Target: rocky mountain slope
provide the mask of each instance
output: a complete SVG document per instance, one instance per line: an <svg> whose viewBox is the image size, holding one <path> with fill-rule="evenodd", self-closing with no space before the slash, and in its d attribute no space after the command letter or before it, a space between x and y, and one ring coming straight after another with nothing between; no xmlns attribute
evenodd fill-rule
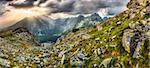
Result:
<svg viewBox="0 0 150 68"><path fill-rule="evenodd" d="M0 33L0 47L1 52L2 52L0 56L0 65L3 67L34 67L32 68L39 67L86 67L110 68L116 67L121 68L149 68L150 46L150 1L148 0L131 0L128 4L129 9L116 16L105 21L99 24L95 27L85 28L81 28L75 29L67 34L62 36L57 41L56 43L50 46L47 44L40 45L34 38L29 31L23 28L21 29L5 31Z"/></svg>
<svg viewBox="0 0 150 68"><path fill-rule="evenodd" d="M108 68L113 67L125 67L130 68L140 67L138 68L145 67L149 67L149 52L150 46L149 48L150 42L150 16L150 11L149 13L150 7L150 1L148 0L131 0L128 4L128 6L129 10L127 10L116 16L96 26L95 28L81 29L79 31L71 32L68 34L61 37L53 47L55 52L59 54L58 55L57 57L62 57L60 60L60 62L65 61L61 64L66 65L70 64L72 66L81 66L86 67L84 66L95 67L104 67ZM62 56L59 55L63 52Z"/></svg>

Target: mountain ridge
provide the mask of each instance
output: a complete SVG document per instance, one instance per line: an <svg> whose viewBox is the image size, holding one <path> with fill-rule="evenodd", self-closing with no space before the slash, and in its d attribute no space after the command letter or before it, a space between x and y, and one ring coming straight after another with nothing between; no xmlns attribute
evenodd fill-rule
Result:
<svg viewBox="0 0 150 68"><path fill-rule="evenodd" d="M15 24L9 27L5 28L2 30L1 31L13 30L20 28L24 28L28 29L30 33L31 33L36 36L38 41L39 39L39 42L43 42L52 41L52 42L56 41L58 37L62 35L64 33L66 33L72 30L77 27L79 28L78 26L82 27L89 27L85 25L86 26L84 26L84 22L82 25L78 24L82 21L93 21L100 22L104 20L96 13L94 14L93 14L90 16L85 17L81 15L77 17L65 18L56 19L52 19L46 16L40 16L26 17L19 21ZM86 23L89 24L90 26L90 23ZM57 27L59 26L60 28ZM84 18L81 18L82 17ZM94 27L94 24L93 25Z"/></svg>

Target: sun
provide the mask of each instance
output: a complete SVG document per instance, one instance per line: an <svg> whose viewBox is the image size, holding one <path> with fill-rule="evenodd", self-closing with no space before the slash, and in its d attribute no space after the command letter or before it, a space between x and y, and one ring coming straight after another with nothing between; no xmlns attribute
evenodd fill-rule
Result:
<svg viewBox="0 0 150 68"><path fill-rule="evenodd" d="M37 7L23 8L12 8L8 7L10 8L7 7L7 11L2 15L0 17L0 29L3 29L12 25L15 24L21 20L25 18L29 18L30 20L30 17L32 21L32 18L37 17L44 16L48 16L49 12L50 11L46 8L41 7Z"/></svg>

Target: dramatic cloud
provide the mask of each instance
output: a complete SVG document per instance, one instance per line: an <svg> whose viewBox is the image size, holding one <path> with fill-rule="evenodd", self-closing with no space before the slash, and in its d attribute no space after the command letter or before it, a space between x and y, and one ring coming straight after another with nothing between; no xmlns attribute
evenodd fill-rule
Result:
<svg viewBox="0 0 150 68"><path fill-rule="evenodd" d="M53 12L68 12L82 14L96 12L101 8L108 8L122 6L126 6L126 5L128 1L129 0L48 0L45 2L40 4L40 6L45 7L49 7L52 11Z"/></svg>
<svg viewBox="0 0 150 68"><path fill-rule="evenodd" d="M90 13L97 12L102 8L115 8L116 11L121 10L123 9L119 7L125 7L127 3L130 0L17 0L16 2L16 0L13 2L13 6L20 6L18 7L26 6L30 6L32 5L36 6L45 7L51 10L50 11L51 13L55 13L64 12L75 14L86 14ZM118 7L120 8L117 8Z"/></svg>

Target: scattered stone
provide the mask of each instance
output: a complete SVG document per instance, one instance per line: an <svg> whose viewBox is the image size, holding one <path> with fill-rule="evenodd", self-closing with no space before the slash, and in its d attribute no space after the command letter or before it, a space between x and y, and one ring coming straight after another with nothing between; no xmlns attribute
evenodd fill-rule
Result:
<svg viewBox="0 0 150 68"><path fill-rule="evenodd" d="M96 26L96 27L98 30L99 31L103 29L103 27L99 25Z"/></svg>
<svg viewBox="0 0 150 68"><path fill-rule="evenodd" d="M85 55L83 53L79 53L77 54L78 58L83 59L85 58Z"/></svg>
<svg viewBox="0 0 150 68"><path fill-rule="evenodd" d="M118 23L117 21L117 25L121 25L123 23L119 21Z"/></svg>

